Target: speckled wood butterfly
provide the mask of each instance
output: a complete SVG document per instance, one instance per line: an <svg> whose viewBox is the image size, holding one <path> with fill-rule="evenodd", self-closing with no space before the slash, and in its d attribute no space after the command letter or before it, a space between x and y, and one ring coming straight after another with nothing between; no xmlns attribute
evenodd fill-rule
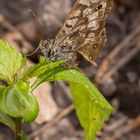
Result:
<svg viewBox="0 0 140 140"><path fill-rule="evenodd" d="M77 54L78 53L82 54L87 60L93 64L95 64L95 61L98 56L99 58L99 55L103 47L105 46L106 40L105 21L108 14L111 8L112 2L112 0L77 0L70 13L63 26L56 36L53 38L48 40L42 41L41 41L39 46L43 54L52 61L55 61L63 59L66 60L69 65L73 65L75 61Z"/></svg>

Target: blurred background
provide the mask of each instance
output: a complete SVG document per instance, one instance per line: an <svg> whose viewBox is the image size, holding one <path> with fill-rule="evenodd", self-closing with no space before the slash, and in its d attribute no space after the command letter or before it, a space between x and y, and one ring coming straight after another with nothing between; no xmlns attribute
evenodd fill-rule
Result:
<svg viewBox="0 0 140 140"><path fill-rule="evenodd" d="M108 38L107 46L103 51L101 56L97 61L98 67L93 66L85 60L82 56L78 55L78 64L81 69L98 88L109 102L113 105L116 110L111 116L110 120L104 125L102 131L97 134L97 140L140 140L140 0L114 0L112 10L108 17L106 25ZM75 1L76 0L4 0L0 0L0 38L4 39L25 55L26 55L34 51L38 46L40 40L52 37L57 33L62 26L67 16ZM39 100L41 108L39 116L34 123L23 125L24 130L27 132L32 140L84 140L84 136L83 131L76 117L72 104L72 99L69 90L68 84L64 82L57 82L55 83L45 83L36 89L34 94ZM0 123L0 140L13 140L13 134L7 127ZM41 54L38 50L35 54L28 57L28 65L33 65L38 62L38 59Z"/></svg>

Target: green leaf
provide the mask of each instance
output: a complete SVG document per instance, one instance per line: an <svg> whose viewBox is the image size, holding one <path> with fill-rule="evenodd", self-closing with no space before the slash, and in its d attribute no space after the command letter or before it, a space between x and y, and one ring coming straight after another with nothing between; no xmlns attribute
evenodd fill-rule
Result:
<svg viewBox="0 0 140 140"><path fill-rule="evenodd" d="M43 77L39 77L39 81L45 81L45 77L46 79L46 81L63 80L69 81L74 102L74 104L78 118L79 119L82 126L84 128L86 140L94 140L95 138L96 132L101 129L101 125L102 126L104 121L105 121L109 118L110 114L112 111L113 110L111 106L105 99L99 91L85 76L85 75L74 69L70 69L60 68L59 66L59 70L54 73L55 75L52 74L48 75L46 74L49 72L43 73L45 74L41 76Z"/></svg>
<svg viewBox="0 0 140 140"><path fill-rule="evenodd" d="M27 70L25 75L27 75L24 77L37 77L37 80L33 83L31 87L32 87L32 90L36 88L37 86L46 81L47 78L51 76L55 76L55 72L56 74L57 72L65 70L67 68L65 68L61 66L60 65L65 61L61 60L56 62L45 61L47 60L43 58L40 63L32 67Z"/></svg>
<svg viewBox="0 0 140 140"><path fill-rule="evenodd" d="M1 111L0 113L0 122L6 125L10 128L11 128L14 133L15 131L15 123L13 119L7 115L2 113Z"/></svg>
<svg viewBox="0 0 140 140"><path fill-rule="evenodd" d="M5 81L10 84L13 83L17 75L17 72L20 68L23 62L22 62L23 60L22 55L19 53L13 48L8 44L2 40L0 40L0 79Z"/></svg>
<svg viewBox="0 0 140 140"><path fill-rule="evenodd" d="M41 57L40 62L37 64L28 68L25 73L25 77L28 78L36 77L39 76L49 69L50 69L54 68L58 66L65 61L61 60L56 62L53 62L53 63L48 60L45 59L47 58Z"/></svg>
<svg viewBox="0 0 140 140"><path fill-rule="evenodd" d="M96 94L98 93L99 95L100 93L97 89L93 89L91 86L90 88L94 90L92 91L91 92L89 88L88 90L85 86L78 83L71 82L70 86L71 88L71 92L74 100L74 104L76 111L77 115L82 126L84 128L86 140L94 140L96 135L96 132L100 130L105 120L106 121L108 119L112 109L111 108L107 102L105 102L105 100L101 95L100 99L96 98ZM101 104L102 101L105 104ZM87 83L86 85L88 85ZM95 93L95 97L94 95Z"/></svg>
<svg viewBox="0 0 140 140"><path fill-rule="evenodd" d="M28 122L33 120L37 117L39 110L39 106L37 101L35 97L31 94L30 89L27 83L23 82L18 82L13 85L5 87L0 89L0 106L1 106L0 110L1 112L6 114L14 118L20 118L20 117L24 120L22 121Z"/></svg>
<svg viewBox="0 0 140 140"><path fill-rule="evenodd" d="M60 66L58 66L47 70L42 74L38 76L37 80L35 81L31 87L32 87L32 90L36 88L37 86L46 81L48 81L49 78L52 77L54 79L49 81L56 81L55 80L55 74L61 71L65 71L67 69Z"/></svg>

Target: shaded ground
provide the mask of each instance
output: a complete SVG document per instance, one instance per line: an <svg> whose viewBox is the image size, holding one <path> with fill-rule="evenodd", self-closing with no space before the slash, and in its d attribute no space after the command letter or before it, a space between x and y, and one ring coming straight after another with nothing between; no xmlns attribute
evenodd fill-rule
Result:
<svg viewBox="0 0 140 140"><path fill-rule="evenodd" d="M90 64L80 56L78 58L78 62L80 67L84 72L94 83L101 90L103 94L116 109L116 113L112 114L111 118L104 126L102 132L98 132L98 140L140 140L140 0L114 0L113 8L109 16L106 24L108 37L108 42L107 46L104 50L101 57L98 61L98 67L95 67ZM15 46L24 54L31 53L37 47L40 40L46 38L53 36L63 24L69 11L74 3L74 0L41 0L37 1L33 0L21 0L19 1L15 0L11 1L5 0L0 0L0 36ZM83 140L83 132L77 120L71 104L72 100L68 90L67 83L59 82L46 88L52 88L53 90L46 91L50 93L48 98L48 106L51 104L50 116L48 120L40 120L30 125L23 126L25 130L29 133L31 138L35 140ZM0 124L0 140L12 140L12 134L8 128ZM29 57L30 63L34 63L38 62L39 51L33 55ZM33 17L29 9L35 10L37 21ZM45 37L41 35L45 33ZM45 91L45 86L43 88Z"/></svg>

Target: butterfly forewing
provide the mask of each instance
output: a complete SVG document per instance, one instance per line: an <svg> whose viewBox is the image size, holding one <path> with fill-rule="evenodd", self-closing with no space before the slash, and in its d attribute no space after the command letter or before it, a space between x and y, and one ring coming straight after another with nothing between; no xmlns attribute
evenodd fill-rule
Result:
<svg viewBox="0 0 140 140"><path fill-rule="evenodd" d="M65 55L61 54L66 50L71 52L70 53L74 52L78 52L82 54L85 58L93 64L94 64L96 59L99 55L101 51L105 44L106 40L105 22L105 20L111 8L111 1L113 0L77 0L70 13L63 26L54 39L52 46L54 58L55 56L55 52L58 50L62 50L59 48L64 48L64 50L60 51L59 51L59 55L62 55L65 60L65 56L69 55L70 54ZM68 57L66 59L70 59L73 57ZM70 49L67 48L70 47Z"/></svg>

